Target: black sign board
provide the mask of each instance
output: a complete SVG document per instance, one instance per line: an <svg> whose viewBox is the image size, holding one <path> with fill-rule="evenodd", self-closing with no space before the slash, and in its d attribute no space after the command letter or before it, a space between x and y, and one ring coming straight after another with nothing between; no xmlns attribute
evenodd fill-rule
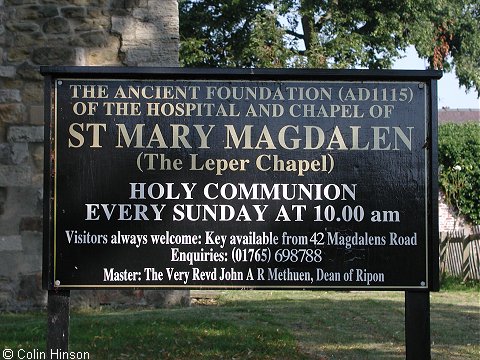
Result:
<svg viewBox="0 0 480 360"><path fill-rule="evenodd" d="M44 284L47 289L108 288L311 288L385 290L438 290L438 248L436 154L436 94L437 71L423 71L213 70L50 67L41 69L46 77L46 141L45 208Z"/></svg>

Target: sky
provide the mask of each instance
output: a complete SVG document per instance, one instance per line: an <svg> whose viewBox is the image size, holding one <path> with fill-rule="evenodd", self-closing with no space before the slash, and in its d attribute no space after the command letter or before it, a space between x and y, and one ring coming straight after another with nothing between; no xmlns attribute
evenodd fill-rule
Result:
<svg viewBox="0 0 480 360"><path fill-rule="evenodd" d="M438 92L438 108L446 107L453 109L480 109L480 99L477 98L477 93L473 90L471 90L466 94L465 87L460 88L457 80L453 72L449 73L445 73L441 79L437 82ZM396 61L393 68L401 70L424 70L426 67L426 63L418 57L414 48L410 47L406 50L405 57Z"/></svg>

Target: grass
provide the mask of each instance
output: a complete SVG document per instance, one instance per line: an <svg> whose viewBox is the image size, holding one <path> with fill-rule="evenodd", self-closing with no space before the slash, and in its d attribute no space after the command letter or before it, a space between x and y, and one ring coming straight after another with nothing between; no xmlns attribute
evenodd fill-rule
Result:
<svg viewBox="0 0 480 360"><path fill-rule="evenodd" d="M460 279L456 277L446 274L442 274L441 281L441 286L442 290L449 291L469 291L476 292L480 293L480 281L471 279L464 282Z"/></svg>
<svg viewBox="0 0 480 360"><path fill-rule="evenodd" d="M404 359L404 293L398 292L227 291L222 291L214 303L207 306L193 306L189 308L120 310L107 309L83 309L72 311L70 325L70 351L89 351L91 359L291 359ZM460 290L451 290L431 294L431 331L433 359L480 359L480 299L478 290L464 287ZM45 350L46 313L42 312L21 314L0 313L0 348Z"/></svg>

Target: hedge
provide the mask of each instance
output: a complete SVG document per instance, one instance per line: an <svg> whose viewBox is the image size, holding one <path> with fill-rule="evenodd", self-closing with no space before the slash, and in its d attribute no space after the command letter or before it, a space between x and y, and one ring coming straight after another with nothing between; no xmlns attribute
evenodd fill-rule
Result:
<svg viewBox="0 0 480 360"><path fill-rule="evenodd" d="M480 124L476 123L456 124L450 123L439 126L439 138L438 142L440 171L439 180L439 184L445 195L447 203L455 207L459 213L465 216L467 220L474 224L480 224Z"/></svg>

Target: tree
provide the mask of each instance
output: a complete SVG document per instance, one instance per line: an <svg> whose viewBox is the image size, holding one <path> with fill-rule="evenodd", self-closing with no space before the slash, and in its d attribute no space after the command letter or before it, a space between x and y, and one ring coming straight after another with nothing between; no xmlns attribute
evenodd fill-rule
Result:
<svg viewBox="0 0 480 360"><path fill-rule="evenodd" d="M454 67L460 84L480 92L480 3L476 0L311 0L180 0L180 30L181 42L180 57L183 66L234 67L274 67L365 68L376 69L389 68L409 45L414 45L420 57L428 59L431 68L451 71Z"/></svg>

